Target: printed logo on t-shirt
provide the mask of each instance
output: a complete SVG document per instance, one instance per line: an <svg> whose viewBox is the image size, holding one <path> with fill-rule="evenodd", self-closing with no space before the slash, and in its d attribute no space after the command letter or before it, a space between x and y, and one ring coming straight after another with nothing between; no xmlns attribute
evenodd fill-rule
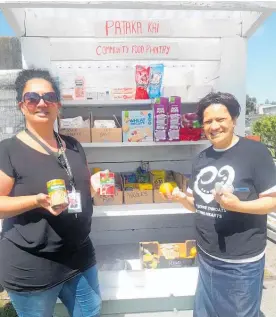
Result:
<svg viewBox="0 0 276 317"><path fill-rule="evenodd" d="M210 204L214 199L214 195L213 197L212 191L215 187L215 183L219 182L230 187L233 183L235 178L235 170L229 165L225 165L218 170L215 166L208 166L202 169L197 176L194 185L194 189L196 193L200 196L205 203Z"/></svg>

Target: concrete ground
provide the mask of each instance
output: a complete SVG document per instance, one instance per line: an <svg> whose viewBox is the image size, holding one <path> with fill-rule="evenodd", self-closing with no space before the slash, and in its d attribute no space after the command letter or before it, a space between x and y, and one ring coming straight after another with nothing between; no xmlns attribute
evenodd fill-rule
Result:
<svg viewBox="0 0 276 317"><path fill-rule="evenodd" d="M261 317L275 317L276 315L276 244L268 240L266 254L266 267L264 285L262 303L262 310L263 316Z"/></svg>

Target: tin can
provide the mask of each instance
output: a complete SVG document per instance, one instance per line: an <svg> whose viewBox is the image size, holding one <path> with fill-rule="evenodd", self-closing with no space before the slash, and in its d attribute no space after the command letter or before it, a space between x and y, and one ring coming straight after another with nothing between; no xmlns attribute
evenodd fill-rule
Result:
<svg viewBox="0 0 276 317"><path fill-rule="evenodd" d="M69 202L68 196L66 188L65 181L61 179L54 179L47 182L47 188L48 194L50 197L51 202L51 206L53 209L57 209L68 206Z"/></svg>

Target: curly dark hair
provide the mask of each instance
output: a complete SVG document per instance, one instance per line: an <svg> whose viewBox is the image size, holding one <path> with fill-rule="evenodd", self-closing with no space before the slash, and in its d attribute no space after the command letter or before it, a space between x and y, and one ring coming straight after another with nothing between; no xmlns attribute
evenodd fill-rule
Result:
<svg viewBox="0 0 276 317"><path fill-rule="evenodd" d="M48 70L40 69L28 69L20 71L15 81L15 89L17 94L16 98L17 102L21 102L23 97L23 91L27 82L32 79L36 78L43 79L49 82L52 86L58 98L59 101L60 99L60 92L59 88L54 79Z"/></svg>
<svg viewBox="0 0 276 317"><path fill-rule="evenodd" d="M216 92L211 92L199 101L197 112L198 117L201 124L203 123L203 118L205 109L208 107L212 104L220 104L224 105L227 109L232 118L232 119L237 118L239 117L241 109L241 107L239 103L235 97L231 94L230 93Z"/></svg>

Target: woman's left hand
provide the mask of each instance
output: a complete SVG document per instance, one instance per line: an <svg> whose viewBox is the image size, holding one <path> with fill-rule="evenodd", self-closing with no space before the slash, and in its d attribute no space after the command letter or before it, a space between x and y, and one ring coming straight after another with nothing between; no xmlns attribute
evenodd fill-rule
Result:
<svg viewBox="0 0 276 317"><path fill-rule="evenodd" d="M223 208L230 211L239 211L240 208L239 207L241 202L237 196L230 192L226 191L225 191L221 194L216 194L214 195L215 199L220 205Z"/></svg>
<svg viewBox="0 0 276 317"><path fill-rule="evenodd" d="M90 179L91 185L93 189L96 192L94 193L98 193L100 189L101 186L100 181L100 174L103 173L107 173L110 171L108 170L104 170L106 171L101 171L96 173L92 175Z"/></svg>

